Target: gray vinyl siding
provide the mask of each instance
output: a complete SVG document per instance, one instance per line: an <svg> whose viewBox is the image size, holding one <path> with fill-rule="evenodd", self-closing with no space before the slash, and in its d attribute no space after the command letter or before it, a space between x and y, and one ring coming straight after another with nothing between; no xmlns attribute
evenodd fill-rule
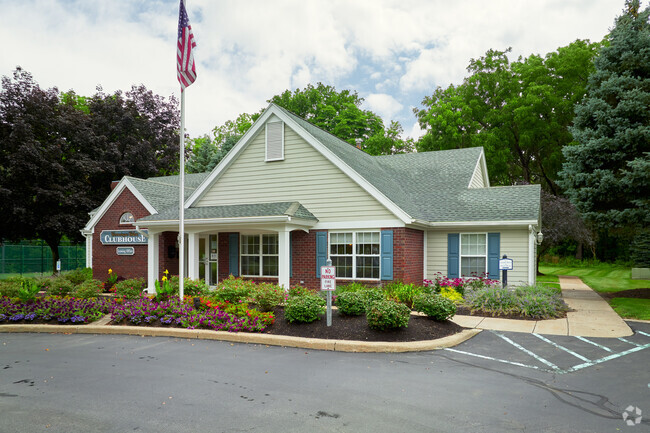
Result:
<svg viewBox="0 0 650 433"><path fill-rule="evenodd" d="M197 207L207 206L254 203L264 203L276 201L298 201L322 222L332 221L373 220L395 219L393 214L285 124L284 134L285 139L284 160L265 162L265 138L264 129L253 138L248 145L224 172L196 204Z"/></svg>
<svg viewBox="0 0 650 433"><path fill-rule="evenodd" d="M430 230L427 234L427 278L433 278L438 271L447 276L447 237L448 233L475 233L498 232L501 234L500 239L500 258L505 254L513 260L514 266L514 270L508 272L508 285L524 285L528 283L528 232L527 228L498 228L472 227L459 230Z"/></svg>

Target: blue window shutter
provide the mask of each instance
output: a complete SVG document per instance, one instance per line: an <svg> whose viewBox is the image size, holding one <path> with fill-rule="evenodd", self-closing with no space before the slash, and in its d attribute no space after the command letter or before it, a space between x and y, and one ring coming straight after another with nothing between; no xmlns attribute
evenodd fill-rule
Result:
<svg viewBox="0 0 650 433"><path fill-rule="evenodd" d="M237 278L239 275L239 233L231 233L229 236L229 273Z"/></svg>
<svg viewBox="0 0 650 433"><path fill-rule="evenodd" d="M393 230L382 230L381 233L380 257L381 257L380 273L381 280L393 280Z"/></svg>
<svg viewBox="0 0 650 433"><path fill-rule="evenodd" d="M293 277L292 267L293 253L292 255L293 249L293 239L292 241L293 236L293 232L290 232L290 236L289 255L290 273L290 277Z"/></svg>
<svg viewBox="0 0 650 433"><path fill-rule="evenodd" d="M500 276L498 263L500 256L500 233L488 233L488 278L498 280Z"/></svg>
<svg viewBox="0 0 650 433"><path fill-rule="evenodd" d="M459 239L460 235L457 233L448 233L448 254L447 277L450 278L458 278L459 276L460 261L459 248Z"/></svg>
<svg viewBox="0 0 650 433"><path fill-rule="evenodd" d="M327 256L327 232L322 231L320 232L316 232L316 277L320 279L320 272L321 266L326 266Z"/></svg>

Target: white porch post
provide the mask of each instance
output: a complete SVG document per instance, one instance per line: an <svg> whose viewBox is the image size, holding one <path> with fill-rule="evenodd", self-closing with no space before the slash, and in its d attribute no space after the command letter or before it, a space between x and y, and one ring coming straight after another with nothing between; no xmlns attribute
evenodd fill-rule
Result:
<svg viewBox="0 0 650 433"><path fill-rule="evenodd" d="M188 278L193 279L198 279L199 273L199 233L188 233Z"/></svg>
<svg viewBox="0 0 650 433"><path fill-rule="evenodd" d="M279 272L278 285L282 287L287 291L290 287L290 231L286 230L278 231L279 243Z"/></svg>
<svg viewBox="0 0 650 433"><path fill-rule="evenodd" d="M528 271L528 285L535 285L536 281L536 233L533 227L529 225L529 245L528 252L529 256Z"/></svg>
<svg viewBox="0 0 650 433"><path fill-rule="evenodd" d="M158 278L159 272L159 241L160 233L153 233L149 229L148 244L148 270L147 289L149 294L155 294L155 282Z"/></svg>
<svg viewBox="0 0 650 433"><path fill-rule="evenodd" d="M92 268L92 250L93 232L91 231L90 233L86 233L84 234L86 242L86 268Z"/></svg>

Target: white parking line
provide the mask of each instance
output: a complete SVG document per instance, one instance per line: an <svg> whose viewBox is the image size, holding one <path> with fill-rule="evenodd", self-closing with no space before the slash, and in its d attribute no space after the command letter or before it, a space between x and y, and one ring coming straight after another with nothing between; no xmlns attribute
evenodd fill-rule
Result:
<svg viewBox="0 0 650 433"><path fill-rule="evenodd" d="M552 345L557 348L562 350L572 355L577 358L582 360L586 362L590 362L591 360L571 350L552 341L538 334L533 333L532 335L533 335L542 340Z"/></svg>
<svg viewBox="0 0 650 433"><path fill-rule="evenodd" d="M604 350L611 353L612 352L614 352L609 348L604 346L589 340L585 338L580 336L578 336L574 337L584 342L591 344Z"/></svg>
<svg viewBox="0 0 650 433"><path fill-rule="evenodd" d="M618 338L618 340L622 341L629 344L639 347L643 346L634 342L632 342L623 338Z"/></svg>
<svg viewBox="0 0 650 433"><path fill-rule="evenodd" d="M523 367L540 370L540 368L536 366L505 360L500 359L482 355L466 352L455 349L449 348L445 348L444 350L463 354L480 358L485 359L496 361L513 365Z"/></svg>
<svg viewBox="0 0 650 433"><path fill-rule="evenodd" d="M646 345L640 346L630 349L626 351L610 355L606 357L586 363L574 366L563 372L572 372L601 363L621 357L626 355L632 353L648 348L650 348L650 344Z"/></svg>
<svg viewBox="0 0 650 433"><path fill-rule="evenodd" d="M507 337L503 335L499 334L495 332L495 336L496 335L520 350L555 370L559 370L559 367L547 360L534 353L520 345L516 343Z"/></svg>
<svg viewBox="0 0 650 433"><path fill-rule="evenodd" d="M645 336L650 337L650 334L640 331L636 331L636 333L641 334Z"/></svg>

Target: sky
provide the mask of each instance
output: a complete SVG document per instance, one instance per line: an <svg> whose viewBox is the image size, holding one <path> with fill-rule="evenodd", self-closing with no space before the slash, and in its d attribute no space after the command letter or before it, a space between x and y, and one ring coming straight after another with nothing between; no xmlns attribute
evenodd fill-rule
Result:
<svg viewBox="0 0 650 433"><path fill-rule="evenodd" d="M418 137L422 134L412 110L437 88L463 82L470 59L481 57L489 49L503 50L512 46L511 60L536 54L544 55L577 39L602 40L623 10L625 0L235 0L186 0L186 7L197 44L195 54L197 81L186 90L186 128L191 137L209 134L213 128L244 113L255 113L268 106L267 99L286 90L322 82L338 89L355 90L364 100L362 107L380 115L387 126L392 119L401 122L405 136ZM80 95L92 95L100 85L107 94L141 84L161 96L181 96L176 74L176 43L179 1L171 0L0 0L0 76L10 76L17 65L30 72L42 88L56 87L61 91L73 90Z"/></svg>

